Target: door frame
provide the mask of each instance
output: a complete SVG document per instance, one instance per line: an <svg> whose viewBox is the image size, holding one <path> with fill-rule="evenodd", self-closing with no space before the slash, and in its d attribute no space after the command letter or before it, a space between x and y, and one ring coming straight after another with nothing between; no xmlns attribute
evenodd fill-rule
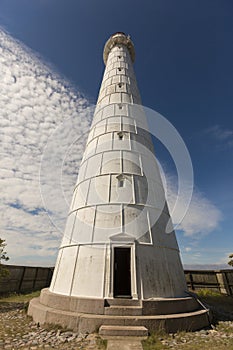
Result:
<svg viewBox="0 0 233 350"><path fill-rule="evenodd" d="M129 247L114 247L114 253L113 257L114 263L113 287L114 298L127 298L131 299L132 298L131 277L131 248ZM122 260L120 259L123 259L126 264L125 267L122 263Z"/></svg>
<svg viewBox="0 0 233 350"><path fill-rule="evenodd" d="M108 292L109 298L114 298L114 259L115 261L114 252L115 248L130 248L130 263L131 283L131 298L134 299L138 299L137 286L136 265L136 258L135 251L136 249L135 242L129 243L118 243L112 242L110 246L110 275L109 294Z"/></svg>

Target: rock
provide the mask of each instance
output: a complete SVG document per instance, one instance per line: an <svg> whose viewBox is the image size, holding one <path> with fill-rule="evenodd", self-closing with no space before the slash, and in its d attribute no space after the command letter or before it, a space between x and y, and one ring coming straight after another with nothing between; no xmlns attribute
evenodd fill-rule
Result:
<svg viewBox="0 0 233 350"><path fill-rule="evenodd" d="M187 343L187 340L184 338L182 338L181 341L183 343Z"/></svg>
<svg viewBox="0 0 233 350"><path fill-rule="evenodd" d="M80 342L84 339L80 336L79 336L76 338L76 342Z"/></svg>
<svg viewBox="0 0 233 350"><path fill-rule="evenodd" d="M38 341L35 340L31 342L32 347L33 346L38 345Z"/></svg>
<svg viewBox="0 0 233 350"><path fill-rule="evenodd" d="M69 342L73 341L76 337L77 336L72 335L74 336L72 336L66 340L68 340L68 342Z"/></svg>
<svg viewBox="0 0 233 350"><path fill-rule="evenodd" d="M68 331L66 332L65 332L61 334L62 336L67 338L73 336L73 332Z"/></svg>

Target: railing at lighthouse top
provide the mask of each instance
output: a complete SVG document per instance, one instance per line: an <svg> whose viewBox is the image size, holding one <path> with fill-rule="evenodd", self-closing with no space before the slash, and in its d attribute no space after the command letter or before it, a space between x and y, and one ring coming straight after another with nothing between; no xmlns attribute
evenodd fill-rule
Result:
<svg viewBox="0 0 233 350"><path fill-rule="evenodd" d="M116 32L118 33L113 34L108 40L105 45L103 53L103 59L106 66L108 56L113 47L117 45L122 45L126 46L129 52L132 62L136 61L135 60L135 52L134 45L129 35L124 34L126 33L120 32Z"/></svg>

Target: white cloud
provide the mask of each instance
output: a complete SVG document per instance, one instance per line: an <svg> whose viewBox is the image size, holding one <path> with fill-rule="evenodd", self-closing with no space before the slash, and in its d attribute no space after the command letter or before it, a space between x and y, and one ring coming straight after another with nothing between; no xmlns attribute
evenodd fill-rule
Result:
<svg viewBox="0 0 233 350"><path fill-rule="evenodd" d="M189 252L193 250L192 249L191 247L185 247L184 250L185 252Z"/></svg>
<svg viewBox="0 0 233 350"><path fill-rule="evenodd" d="M7 240L7 250L12 263L19 263L43 265L54 262L62 234L50 221L44 207L40 191L46 189L48 194L52 192L53 202L49 208L51 217L59 227L61 231L64 225L67 209L63 204L66 197L69 202L72 194L73 184L76 180L80 158L85 143L91 120L91 110L89 102L50 67L44 64L27 48L12 38L2 30L0 30L0 127L0 157L1 221L1 236ZM61 194L56 189L61 177L56 166L56 161L63 159L64 163L62 169L62 183L63 199L57 196ZM47 156L46 171L41 167L41 160L43 155ZM73 157L72 153L66 156L67 148L73 143L72 152L78 156ZM49 140L49 154L44 154ZM72 132L68 131L71 126ZM75 139L80 141L75 143Z"/></svg>
<svg viewBox="0 0 233 350"><path fill-rule="evenodd" d="M215 140L222 144L225 148L232 148L233 146L233 129L231 129L223 128L223 127L219 125L215 125L205 130L204 132L209 135Z"/></svg>
<svg viewBox="0 0 233 350"><path fill-rule="evenodd" d="M196 191L193 195L190 205L186 214L178 228L185 232L183 233L187 236L196 236L196 238L201 237L205 234L215 230L217 228L220 221L222 217L220 210L212 203L200 193Z"/></svg>
<svg viewBox="0 0 233 350"><path fill-rule="evenodd" d="M200 192L194 188L190 204L186 209L184 204L187 200L185 192L180 195L177 202L177 187L176 183L177 181L175 177L170 175L166 174L165 190L169 208L172 219L175 226L176 224L176 229L183 231L185 236L190 236L196 239L200 238L218 228L219 223L222 218L222 214L220 210L209 200ZM178 222L177 218L183 216L182 222ZM176 209L177 217L173 211L176 202Z"/></svg>

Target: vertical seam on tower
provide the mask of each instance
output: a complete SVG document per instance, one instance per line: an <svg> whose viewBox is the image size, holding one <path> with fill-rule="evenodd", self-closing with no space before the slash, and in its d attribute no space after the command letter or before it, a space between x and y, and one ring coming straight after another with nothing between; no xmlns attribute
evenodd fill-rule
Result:
<svg viewBox="0 0 233 350"><path fill-rule="evenodd" d="M109 174L110 179L109 180L109 192L108 199L108 203L110 203L111 199L111 190L112 178L112 174Z"/></svg>
<svg viewBox="0 0 233 350"><path fill-rule="evenodd" d="M134 120L135 130L135 134L138 134L137 125L135 118Z"/></svg>
<svg viewBox="0 0 233 350"><path fill-rule="evenodd" d="M93 243L94 234L95 228L96 219L97 209L97 205L94 205L95 210L93 222L92 232L91 239L91 243Z"/></svg>
<svg viewBox="0 0 233 350"><path fill-rule="evenodd" d="M107 118L105 118L104 123L104 132L106 135L107 131Z"/></svg>
<svg viewBox="0 0 233 350"><path fill-rule="evenodd" d="M97 150L98 146L99 136L97 136L92 139L93 141L96 140L95 150L94 148L93 154L90 154L88 158L89 159L93 156L97 154Z"/></svg>
<svg viewBox="0 0 233 350"><path fill-rule="evenodd" d="M86 175L88 163L88 159L86 159L86 166L84 171L83 178L84 180L86 177Z"/></svg>
<svg viewBox="0 0 233 350"><path fill-rule="evenodd" d="M53 290L56 283L58 273L61 261L63 253L63 249L62 249L58 264L57 266L56 275L54 279L54 281L52 289Z"/></svg>
<svg viewBox="0 0 233 350"><path fill-rule="evenodd" d="M76 221L76 219L78 212L79 209L77 209L75 213L75 218L73 223L70 237L69 243L70 245L73 237L73 235L74 228Z"/></svg>
<svg viewBox="0 0 233 350"><path fill-rule="evenodd" d="M114 150L114 146L115 136L114 132L111 132L112 137L111 135L112 139L111 150Z"/></svg>
<svg viewBox="0 0 233 350"><path fill-rule="evenodd" d="M135 185L135 175L131 175L132 179L132 189L133 199L133 203L136 204L136 200Z"/></svg>
<svg viewBox="0 0 233 350"><path fill-rule="evenodd" d="M124 151L120 150L120 173L123 173L123 152Z"/></svg>
<svg viewBox="0 0 233 350"><path fill-rule="evenodd" d="M80 247L81 246L77 245L76 257L73 271L71 283L69 295L71 296L73 288L74 280L74 278L76 270L77 262L79 253L79 249Z"/></svg>
<svg viewBox="0 0 233 350"><path fill-rule="evenodd" d="M73 191L73 196L70 207L71 211L72 211L73 205L74 205L77 193L77 186L76 186Z"/></svg>
<svg viewBox="0 0 233 350"><path fill-rule="evenodd" d="M140 168L141 172L141 176L143 176L144 172L143 171L143 167L142 163L141 154L138 153L140 166L141 170Z"/></svg>
<svg viewBox="0 0 233 350"><path fill-rule="evenodd" d="M124 204L121 204L121 229L122 233L125 233L125 229L124 222L125 222L124 217Z"/></svg>
<svg viewBox="0 0 233 350"><path fill-rule="evenodd" d="M153 241L151 227L150 217L148 209L147 210L147 215L148 229L150 237L150 243L148 244L153 245Z"/></svg>
<svg viewBox="0 0 233 350"><path fill-rule="evenodd" d="M128 137L129 145L129 150L132 151L131 137L131 132L128 132L129 138Z"/></svg>
<svg viewBox="0 0 233 350"><path fill-rule="evenodd" d="M86 181L89 181L88 186L86 197L84 206L86 206L88 203L89 194L90 190L91 182L92 178L90 178Z"/></svg>
<svg viewBox="0 0 233 350"><path fill-rule="evenodd" d="M97 152L98 145L99 139L99 135L96 139L96 143L94 151L94 154L98 153Z"/></svg>
<svg viewBox="0 0 233 350"><path fill-rule="evenodd" d="M102 173L103 161L103 157L104 153L102 151L101 156L100 172L99 175L103 174Z"/></svg>
<svg viewBox="0 0 233 350"><path fill-rule="evenodd" d="M103 285L102 296L104 299L106 292L106 278L107 272L106 274L107 259L107 244L105 244L105 252L104 267L104 278Z"/></svg>

